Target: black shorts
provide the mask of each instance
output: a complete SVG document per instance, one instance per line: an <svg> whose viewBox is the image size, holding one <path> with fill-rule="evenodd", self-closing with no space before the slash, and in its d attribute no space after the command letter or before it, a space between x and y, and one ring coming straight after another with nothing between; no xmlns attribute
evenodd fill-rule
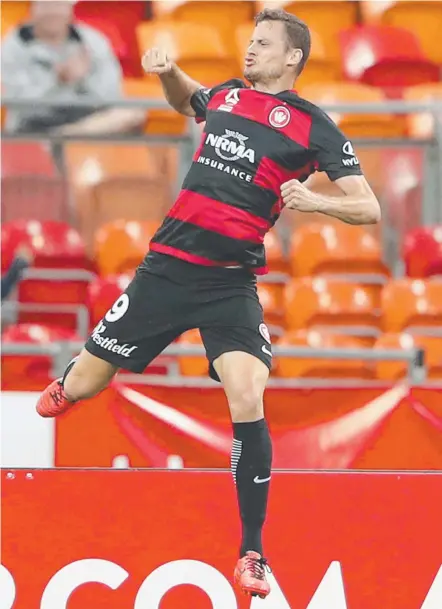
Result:
<svg viewBox="0 0 442 609"><path fill-rule="evenodd" d="M134 279L93 331L85 346L88 352L120 368L140 373L175 339L188 330L196 328L200 330L209 364L209 373L212 378L219 381L212 364L223 352L240 351L252 354L264 363L270 370L272 359L270 337L263 318L263 311L257 295L255 277L243 269L203 268L171 257L159 254L149 254L137 271Z"/></svg>

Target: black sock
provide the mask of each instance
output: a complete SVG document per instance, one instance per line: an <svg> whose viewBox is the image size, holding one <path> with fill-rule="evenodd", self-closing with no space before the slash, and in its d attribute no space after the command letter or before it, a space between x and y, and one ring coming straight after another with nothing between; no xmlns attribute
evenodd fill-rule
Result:
<svg viewBox="0 0 442 609"><path fill-rule="evenodd" d="M237 489L238 501L242 525L242 539L240 551L240 557L244 556L247 551L252 550L263 555L262 540L262 530L266 516L269 485L269 481L271 474L272 452L272 446L268 428L265 419L250 423L233 423L234 435L231 464L233 476Z"/></svg>

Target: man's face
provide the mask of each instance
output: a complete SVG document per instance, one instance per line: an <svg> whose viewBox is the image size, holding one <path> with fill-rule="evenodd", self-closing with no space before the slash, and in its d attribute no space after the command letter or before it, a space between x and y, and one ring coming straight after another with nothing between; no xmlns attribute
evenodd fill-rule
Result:
<svg viewBox="0 0 442 609"><path fill-rule="evenodd" d="M293 70L293 66L288 66L292 52L287 43L287 36L284 23L277 21L263 21L257 25L253 33L251 41L246 53L244 75L246 79L253 84L257 82L266 82L278 79Z"/></svg>
<svg viewBox="0 0 442 609"><path fill-rule="evenodd" d="M45 31L55 33L64 31L71 22L72 18L72 13L73 7L71 2L64 0L39 0L32 3L32 16L33 22Z"/></svg>

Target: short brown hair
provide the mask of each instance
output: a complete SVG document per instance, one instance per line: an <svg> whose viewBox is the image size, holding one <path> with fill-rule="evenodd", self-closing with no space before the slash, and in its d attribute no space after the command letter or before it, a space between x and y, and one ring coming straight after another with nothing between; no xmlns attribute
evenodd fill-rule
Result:
<svg viewBox="0 0 442 609"><path fill-rule="evenodd" d="M290 48L302 49L303 56L297 68L298 76L304 68L309 56L311 48L311 38L309 29L305 22L294 15L280 8L274 9L266 8L255 16L255 25L265 21L278 21L284 23Z"/></svg>

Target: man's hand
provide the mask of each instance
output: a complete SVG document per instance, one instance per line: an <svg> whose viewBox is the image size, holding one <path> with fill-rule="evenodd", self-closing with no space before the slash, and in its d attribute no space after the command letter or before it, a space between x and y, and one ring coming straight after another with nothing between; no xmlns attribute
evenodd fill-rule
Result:
<svg viewBox="0 0 442 609"><path fill-rule="evenodd" d="M147 74L155 74L159 75L169 73L173 70L173 65L164 49L152 48L145 52L142 58L142 66L144 70Z"/></svg>
<svg viewBox="0 0 442 609"><path fill-rule="evenodd" d="M320 203L321 200L319 195L311 191L297 180L293 179L283 184L281 190L282 200L287 208L307 213L315 212L319 211Z"/></svg>
<svg viewBox="0 0 442 609"><path fill-rule="evenodd" d="M68 83L75 83L86 77L90 69L91 65L90 57L86 49L82 48L76 54L71 56L67 61L57 67L58 78L61 82Z"/></svg>

